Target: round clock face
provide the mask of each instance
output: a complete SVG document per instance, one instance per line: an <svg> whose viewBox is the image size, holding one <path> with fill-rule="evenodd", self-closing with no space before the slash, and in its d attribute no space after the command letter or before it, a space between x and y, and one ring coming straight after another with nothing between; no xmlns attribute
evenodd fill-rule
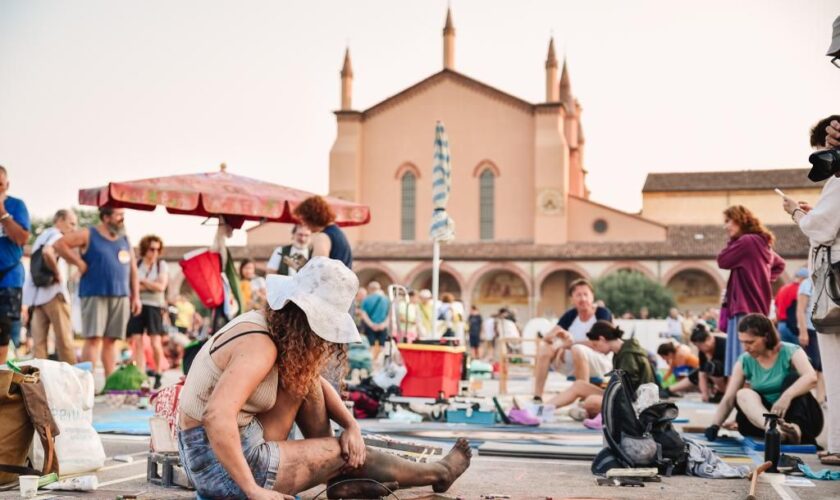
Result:
<svg viewBox="0 0 840 500"><path fill-rule="evenodd" d="M559 191L551 189L545 189L540 192L537 198L538 207L541 213L548 215L554 215L559 214L563 205L562 195Z"/></svg>

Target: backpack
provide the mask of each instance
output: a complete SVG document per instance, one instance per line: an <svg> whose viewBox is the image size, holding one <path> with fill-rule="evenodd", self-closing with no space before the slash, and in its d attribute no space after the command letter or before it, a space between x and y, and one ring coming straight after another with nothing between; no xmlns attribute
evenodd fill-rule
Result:
<svg viewBox="0 0 840 500"><path fill-rule="evenodd" d="M673 421L678 415L678 408L672 403L662 402L653 404L641 412L637 418L633 403L636 399L628 375L621 370L614 370L603 397L602 410L603 431L607 445L594 459L591 468L592 474L603 475L611 468L630 468L656 466L664 475L684 474L687 466L687 446L680 434L673 428Z"/></svg>
<svg viewBox="0 0 840 500"><path fill-rule="evenodd" d="M43 254L43 250L44 246L42 245L30 255L30 271L34 285L37 287L43 287L51 285L55 280L55 275L51 269L46 264Z"/></svg>

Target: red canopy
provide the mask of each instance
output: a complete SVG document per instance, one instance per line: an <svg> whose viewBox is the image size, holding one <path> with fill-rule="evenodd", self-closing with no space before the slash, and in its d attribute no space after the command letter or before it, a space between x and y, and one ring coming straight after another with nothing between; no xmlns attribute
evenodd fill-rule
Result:
<svg viewBox="0 0 840 500"><path fill-rule="evenodd" d="M165 207L169 213L203 216L229 215L247 220L292 223L298 222L292 214L297 205L314 194L308 192L246 177L226 173L224 166L217 172L181 175L122 182L112 182L102 187L79 190L79 202L83 205L102 206L107 204L111 206L151 211L159 205ZM369 206L325 196L336 215L336 223L341 226L366 225L370 220Z"/></svg>

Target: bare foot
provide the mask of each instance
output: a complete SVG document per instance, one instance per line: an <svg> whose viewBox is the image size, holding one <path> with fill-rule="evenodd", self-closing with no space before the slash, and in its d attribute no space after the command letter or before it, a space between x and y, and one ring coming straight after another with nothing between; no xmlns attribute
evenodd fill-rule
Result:
<svg viewBox="0 0 840 500"><path fill-rule="evenodd" d="M472 454L468 441L464 438L459 438L450 452L444 458L436 463L442 466L443 471L441 479L436 482L432 485L435 492L440 493L447 491L455 480L463 474L469 466Z"/></svg>
<svg viewBox="0 0 840 500"><path fill-rule="evenodd" d="M781 420L778 426L781 436L781 442L785 444L801 444L801 431L798 425L786 422Z"/></svg>
<svg viewBox="0 0 840 500"><path fill-rule="evenodd" d="M386 496L400 487L397 482L378 483L370 480L346 478L344 477L332 482L332 484L339 483L344 480L348 481L329 488L327 493L327 497L333 499L342 498L365 499L378 499Z"/></svg>

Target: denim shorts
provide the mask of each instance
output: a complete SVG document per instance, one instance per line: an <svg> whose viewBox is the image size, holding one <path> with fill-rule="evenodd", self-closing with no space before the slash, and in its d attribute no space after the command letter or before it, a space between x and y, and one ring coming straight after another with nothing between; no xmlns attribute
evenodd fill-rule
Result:
<svg viewBox="0 0 840 500"><path fill-rule="evenodd" d="M246 499L247 497L216 457L203 426L199 426L188 430L178 432L178 443L180 459L186 473L200 497L208 499L222 498L227 499ZM263 437L263 427L255 417L250 424L239 430L243 453L258 485L267 489L273 489L280 459L278 442L266 442Z"/></svg>

